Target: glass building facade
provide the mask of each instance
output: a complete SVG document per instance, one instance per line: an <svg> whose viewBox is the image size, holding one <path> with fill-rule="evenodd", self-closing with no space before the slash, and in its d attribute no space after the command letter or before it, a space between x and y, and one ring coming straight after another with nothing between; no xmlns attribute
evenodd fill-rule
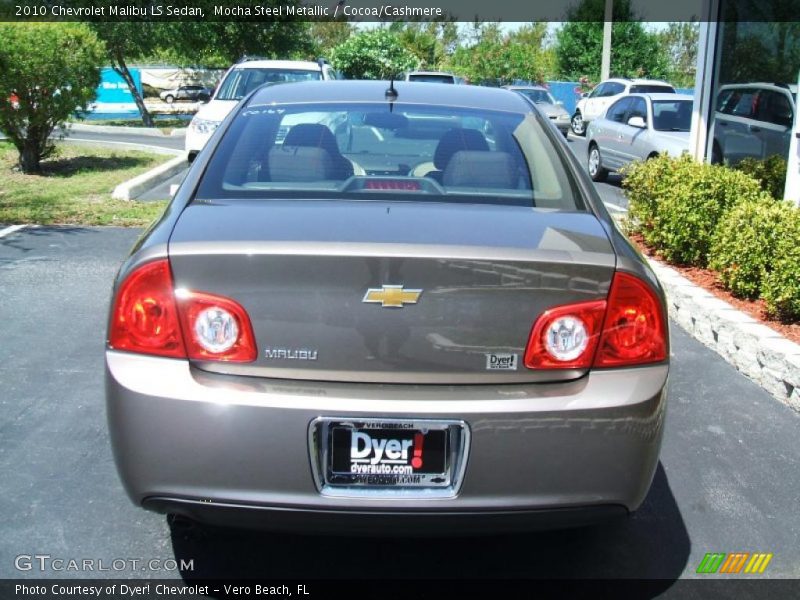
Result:
<svg viewBox="0 0 800 600"><path fill-rule="evenodd" d="M798 173L797 123L798 83L800 76L800 23L798 19L799 0L711 0L706 3L707 17L702 24L695 98L695 119L693 123L693 151L697 157L712 162L734 164L748 157L763 159L776 155L788 160L786 197L800 203L800 177Z"/></svg>

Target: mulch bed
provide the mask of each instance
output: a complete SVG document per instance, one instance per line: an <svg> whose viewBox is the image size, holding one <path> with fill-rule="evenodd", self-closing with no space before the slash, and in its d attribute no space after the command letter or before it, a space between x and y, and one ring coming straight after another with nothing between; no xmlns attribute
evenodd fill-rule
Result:
<svg viewBox="0 0 800 600"><path fill-rule="evenodd" d="M667 262L653 249L647 246L639 234L629 234L629 238L644 254L667 264L693 283L703 288L722 300L730 304L735 308L749 315L780 334L800 345L800 323L783 323L768 316L764 300L747 300L735 297L723 286L716 272L706 269L695 267L678 266Z"/></svg>

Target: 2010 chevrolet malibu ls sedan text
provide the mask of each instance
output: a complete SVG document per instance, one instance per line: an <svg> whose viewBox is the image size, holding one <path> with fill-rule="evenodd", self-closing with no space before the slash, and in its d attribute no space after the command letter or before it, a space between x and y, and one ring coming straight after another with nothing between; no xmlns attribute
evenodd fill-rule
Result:
<svg viewBox="0 0 800 600"><path fill-rule="evenodd" d="M658 460L665 410L669 344L663 292L651 270L616 227L558 132L522 97L507 90L433 84L343 81L296 83L260 88L239 103L197 158L164 216L142 236L118 274L111 306L106 357L108 419L116 461L126 489L137 506L203 521L299 531L478 532L574 524L634 511L646 497Z"/></svg>

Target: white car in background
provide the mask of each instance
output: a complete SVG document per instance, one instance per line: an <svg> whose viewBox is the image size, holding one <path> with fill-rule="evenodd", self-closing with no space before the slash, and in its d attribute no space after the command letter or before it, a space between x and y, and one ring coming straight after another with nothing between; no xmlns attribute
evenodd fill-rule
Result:
<svg viewBox="0 0 800 600"><path fill-rule="evenodd" d="M594 181L605 181L610 171L616 171L636 160L645 160L663 154L678 156L689 150L689 140L693 103L693 97L685 95L664 93L660 94L633 94L622 97L609 107L604 117L593 120L587 128L588 152L588 172Z"/></svg>
<svg viewBox="0 0 800 600"><path fill-rule="evenodd" d="M320 60L316 62L310 61L268 60L256 58L245 58L227 71L210 101L196 113L187 130L185 145L190 163L203 148L215 130L241 99L262 84L336 79L336 72L326 61Z"/></svg>
<svg viewBox="0 0 800 600"><path fill-rule="evenodd" d="M603 116L610 105L621 96L629 94L642 93L675 93L674 87L666 82L656 80L613 78L600 83L589 93L584 94L577 104L571 120L571 127L574 134L582 136L586 134L586 128L591 121Z"/></svg>

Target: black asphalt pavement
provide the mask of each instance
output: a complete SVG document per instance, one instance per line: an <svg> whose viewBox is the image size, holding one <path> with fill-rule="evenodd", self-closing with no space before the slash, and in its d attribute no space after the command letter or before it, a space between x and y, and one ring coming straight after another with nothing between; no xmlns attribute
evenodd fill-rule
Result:
<svg viewBox="0 0 800 600"><path fill-rule="evenodd" d="M627 211L628 201L621 188L621 179L619 175L613 173L609 175L607 182L594 184L604 202L612 211L622 209ZM580 137L570 133L567 141L570 148L582 165L584 170L588 172L587 162L588 154L588 144L585 137Z"/></svg>
<svg viewBox="0 0 800 600"><path fill-rule="evenodd" d="M171 529L164 517L135 508L125 495L116 474L106 431L102 367L107 306L113 275L140 232L114 228L42 227L23 229L0 239L0 482L0 578L85 577L186 577L246 576L266 578L449 576L455 577L612 577L664 579L657 588L673 598L702 597L700 589L675 585L674 579L693 576L705 552L769 552L775 555L763 577L800 578L800 512L798 508L800 461L800 415L775 400L673 324L671 392L662 457L651 491L640 511L630 518L582 529L511 536L431 540L307 537L231 531L209 538L178 526ZM67 560L159 560L151 566L170 565L169 560L193 561L193 570L175 571L135 568L106 572L60 572L47 569L16 570L20 555L38 555Z"/></svg>

